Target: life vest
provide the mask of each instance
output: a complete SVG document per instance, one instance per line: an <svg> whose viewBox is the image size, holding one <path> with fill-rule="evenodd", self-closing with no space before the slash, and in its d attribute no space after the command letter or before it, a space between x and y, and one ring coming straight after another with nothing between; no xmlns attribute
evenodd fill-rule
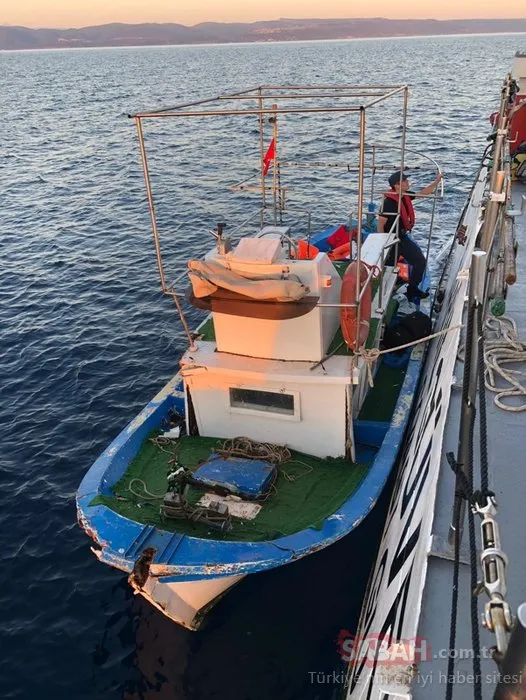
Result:
<svg viewBox="0 0 526 700"><path fill-rule="evenodd" d="M319 252L319 249L315 246L311 244L304 240L300 240L297 244L297 260L310 260L315 259ZM296 257L294 249L291 252L291 257Z"/></svg>
<svg viewBox="0 0 526 700"><path fill-rule="evenodd" d="M328 254L328 258L334 261L346 260L351 257L351 242L349 241L329 252Z"/></svg>
<svg viewBox="0 0 526 700"><path fill-rule="evenodd" d="M411 197L408 195L402 195L402 198L400 210L400 218L401 226L404 232L410 232L414 226L415 222L415 215ZM399 196L398 193L389 191L384 194L384 198L388 198L398 203Z"/></svg>
<svg viewBox="0 0 526 700"><path fill-rule="evenodd" d="M350 238L350 234L348 229L345 225L341 225L327 238L327 242L332 249L335 249L345 244L349 243Z"/></svg>

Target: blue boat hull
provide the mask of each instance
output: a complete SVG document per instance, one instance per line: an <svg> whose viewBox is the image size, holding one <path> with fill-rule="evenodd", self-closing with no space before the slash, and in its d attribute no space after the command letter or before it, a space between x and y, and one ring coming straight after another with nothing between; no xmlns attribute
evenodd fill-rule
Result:
<svg viewBox="0 0 526 700"><path fill-rule="evenodd" d="M412 350L404 380L392 418L379 447L376 457L358 488L338 510L327 518L320 529L309 528L271 541L250 542L242 541L217 541L166 531L127 519L104 505L90 505L97 496L111 494L112 487L123 475L149 433L159 426L171 409L184 416L185 404L182 380L177 374L163 389L117 437L91 467L80 485L77 495L78 521L95 543L94 551L100 560L124 572L131 573L136 561L147 548L155 548L156 554L150 569L150 577L156 584L179 589L193 583L202 590L204 581L209 581L211 599L195 611L196 617L189 620L167 612L167 604L158 589L157 601L151 591L136 589L178 622L195 630L204 609L229 587L246 575L287 564L330 545L356 528L373 508L386 484L398 456L407 425L424 356L424 348L420 344ZM202 602L203 595L199 594L197 602Z"/></svg>

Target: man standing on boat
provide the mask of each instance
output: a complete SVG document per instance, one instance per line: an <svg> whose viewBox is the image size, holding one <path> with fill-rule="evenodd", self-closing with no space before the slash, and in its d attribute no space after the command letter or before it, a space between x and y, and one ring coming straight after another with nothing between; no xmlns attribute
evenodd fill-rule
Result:
<svg viewBox="0 0 526 700"><path fill-rule="evenodd" d="M410 191L409 175L399 170L393 173L388 180L390 190L385 193L381 211L378 220L378 232L396 232L399 238L398 251L411 267L407 293L408 298L425 298L429 294L418 289L426 267L426 259L417 243L413 241L409 235L415 223L415 216L412 201L418 197L422 197L432 194L444 176L440 172L432 183L417 193ZM394 265L395 246L393 246L386 261L387 265ZM400 216L398 216L400 204Z"/></svg>

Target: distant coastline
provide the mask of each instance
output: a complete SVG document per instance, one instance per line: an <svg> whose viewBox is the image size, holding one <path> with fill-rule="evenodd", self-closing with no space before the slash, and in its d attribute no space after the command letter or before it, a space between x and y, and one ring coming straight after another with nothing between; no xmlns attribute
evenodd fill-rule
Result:
<svg viewBox="0 0 526 700"><path fill-rule="evenodd" d="M526 33L526 18L514 19L432 20L394 20L382 18L362 19L284 19L246 23L227 23L207 22L192 26L169 23L161 24L111 24L73 29L33 29L25 27L0 26L0 51L33 49L127 47L276 42L323 40L334 40L475 34L487 34Z"/></svg>

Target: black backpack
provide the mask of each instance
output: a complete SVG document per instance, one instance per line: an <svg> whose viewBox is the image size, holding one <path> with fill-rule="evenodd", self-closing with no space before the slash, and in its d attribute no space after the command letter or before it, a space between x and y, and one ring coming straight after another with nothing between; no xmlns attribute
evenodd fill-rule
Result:
<svg viewBox="0 0 526 700"><path fill-rule="evenodd" d="M385 331L382 345L384 349L395 349L402 345L419 340L431 334L432 327L430 317L421 311L417 311L406 316L396 317L393 322Z"/></svg>

